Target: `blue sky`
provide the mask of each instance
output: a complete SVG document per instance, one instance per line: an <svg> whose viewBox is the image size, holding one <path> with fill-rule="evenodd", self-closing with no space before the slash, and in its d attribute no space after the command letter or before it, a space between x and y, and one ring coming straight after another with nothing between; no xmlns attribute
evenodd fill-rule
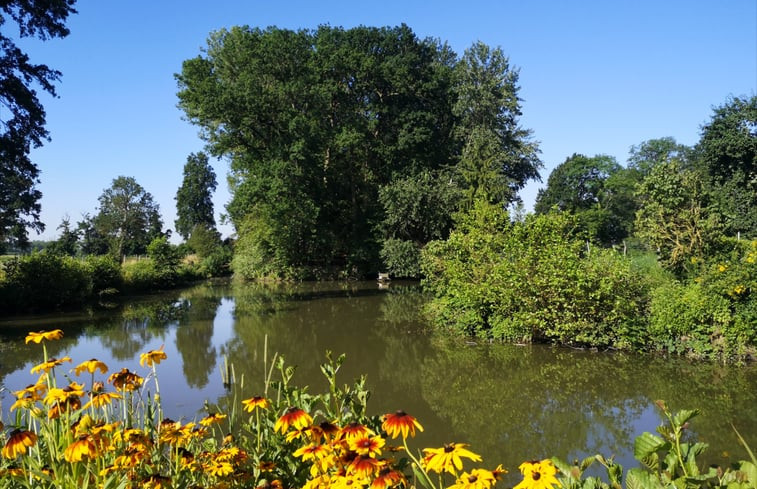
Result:
<svg viewBox="0 0 757 489"><path fill-rule="evenodd" d="M84 213L96 213L98 197L117 175L133 176L158 201L166 228L174 228L176 192L188 154L203 149L197 128L184 121L177 107L175 73L180 71L182 61L200 54L210 31L235 25L300 29L326 24L348 28L359 25L390 26L407 23L419 37L435 37L447 42L459 55L476 40L501 48L520 71L521 123L540 141L543 183L533 182L521 194L530 209L538 189L544 185L551 170L573 153L608 154L625 163L630 147L648 139L670 136L687 146L697 143L701 125L710 119L713 107L724 104L729 96L754 95L757 91L757 0L515 1L330 1L132 0L128 2L78 0L78 14L68 19L71 35L61 40L22 42L33 62L43 63L63 72L57 99L42 96L52 141L31 153L41 170L42 218L48 230L30 239L54 239L64 214L76 223ZM214 197L217 216L230 197L226 187L227 161L215 161L220 186Z"/></svg>

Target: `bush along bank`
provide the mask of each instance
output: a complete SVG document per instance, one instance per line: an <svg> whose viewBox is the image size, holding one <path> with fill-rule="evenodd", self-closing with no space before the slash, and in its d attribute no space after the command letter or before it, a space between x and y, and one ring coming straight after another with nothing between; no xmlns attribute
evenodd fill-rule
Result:
<svg viewBox="0 0 757 489"><path fill-rule="evenodd" d="M25 341L41 346L42 362L31 369L40 376L37 382L16 392L10 421L0 427L0 441L3 445L0 463L0 488L56 487L61 488L105 487L144 488L170 487L337 488L490 489L500 484L509 470L501 466L481 468L481 458L464 443L453 442L419 451L408 449L408 440L424 430L419 420L401 410L380 416L366 414L368 394L364 378L340 388L336 378L345 356L334 359L328 352L321 369L328 383L328 392L314 394L291 383L294 371L281 357L263 358L262 372L266 378L256 396L241 397L241 386L232 375L225 379L229 392L225 407L208 407L202 419L186 422L163 418L158 369L167 356L162 348L141 354L140 363L144 376L125 367L110 374L108 366L94 358L69 369L75 380L64 371L71 358L49 358L45 343L62 338L62 330L31 332ZM600 489L677 487L742 489L757 484L757 459L724 468L701 465L706 445L690 439L687 430L697 411L671 412L663 402L657 402L668 422L658 429L659 436L644 432L634 443L634 453L641 466L627 470L600 454L572 465L553 457L521 463L515 489L596 488ZM605 467L606 477L586 477L584 471L595 462Z"/></svg>
<svg viewBox="0 0 757 489"><path fill-rule="evenodd" d="M546 342L573 346L645 351L663 351L691 356L735 360L753 359L757 350L757 302L753 293L757 288L757 241L722 240L717 253L707 259L691 258L685 275L677 276L665 272L658 267L644 269L618 251L591 246L579 230L574 216L565 212L526 216L523 221L512 221L500 206L479 202L468 212L459 216L457 226L447 240L431 242L422 252L423 286L433 294L426 313L440 329L467 336L514 342Z"/></svg>
<svg viewBox="0 0 757 489"><path fill-rule="evenodd" d="M109 301L119 295L163 290L186 285L199 280L227 274L230 252L219 251L201 260L190 260L182 256L180 249L161 237L154 240L149 246L145 257L127 259L122 262L109 255L92 255L80 258L43 251L13 258L0 263L0 314L44 312L75 308Z"/></svg>

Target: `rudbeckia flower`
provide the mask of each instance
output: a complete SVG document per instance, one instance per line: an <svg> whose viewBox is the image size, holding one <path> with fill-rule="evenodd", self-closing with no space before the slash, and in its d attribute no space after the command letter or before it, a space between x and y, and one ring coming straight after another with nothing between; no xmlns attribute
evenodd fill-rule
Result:
<svg viewBox="0 0 757 489"><path fill-rule="evenodd" d="M463 472L454 485L448 489L491 489L497 480L493 472L483 469L473 469L470 473L466 472Z"/></svg>
<svg viewBox="0 0 757 489"><path fill-rule="evenodd" d="M86 371L92 374L99 369L101 373L105 374L108 370L107 365L102 362L98 360L93 358L80 364L74 368L74 372L76 376L79 376L82 372Z"/></svg>
<svg viewBox="0 0 757 489"><path fill-rule="evenodd" d="M352 422L340 429L337 439L349 441L351 438L374 435L373 431L367 427L363 425L356 422Z"/></svg>
<svg viewBox="0 0 757 489"><path fill-rule="evenodd" d="M371 483L370 489L386 489L406 483L405 477L402 473L387 467L385 467L380 470L378 474Z"/></svg>
<svg viewBox="0 0 757 489"><path fill-rule="evenodd" d="M228 416L224 414L215 413L207 416L200 420L200 424L203 426L209 426L215 423L219 423Z"/></svg>
<svg viewBox="0 0 757 489"><path fill-rule="evenodd" d="M233 467L230 463L221 461L216 461L211 463L204 466L204 471L211 476L222 477L229 475L234 471Z"/></svg>
<svg viewBox="0 0 757 489"><path fill-rule="evenodd" d="M523 475L524 479L512 489L552 489L554 485L561 486L560 482L555 477L557 470L550 459L540 461L525 462L520 465L519 469Z"/></svg>
<svg viewBox="0 0 757 489"><path fill-rule="evenodd" d="M311 443L300 448L292 454L296 457L301 457L303 461L314 461L318 459L322 458L330 454L331 452L330 448L326 445Z"/></svg>
<svg viewBox="0 0 757 489"><path fill-rule="evenodd" d="M146 353L140 354L140 365L143 366L146 364L150 367L159 364L162 360L166 360L167 356L163 350L164 345L160 345L162 346L157 350L152 350Z"/></svg>
<svg viewBox="0 0 757 489"><path fill-rule="evenodd" d="M399 410L392 414L387 414L382 417L382 429L390 436L394 439L398 438L401 435L404 440L409 435L414 437L416 428L422 432L423 428L419 422L413 417L401 410Z"/></svg>
<svg viewBox="0 0 757 489"><path fill-rule="evenodd" d="M25 340L25 344L32 342L38 344L45 340L49 341L53 340L57 340L63 337L63 333L61 329L55 329L57 330L47 331L31 332L26 336Z"/></svg>
<svg viewBox="0 0 757 489"><path fill-rule="evenodd" d="M37 435L30 431L16 429L10 433L10 436L2 450L2 455L6 458L11 459L15 459L18 455L26 453L26 448L34 445L37 441Z"/></svg>
<svg viewBox="0 0 757 489"><path fill-rule="evenodd" d="M311 425L313 421L311 416L302 409L295 407L289 407L281 417L276 422L274 426L274 432L280 432L283 434L292 426L298 429L302 429Z"/></svg>
<svg viewBox="0 0 757 489"><path fill-rule="evenodd" d="M367 456L356 456L348 466L348 474L354 474L360 477L366 478L371 477L379 471L381 467L381 462L374 458Z"/></svg>
<svg viewBox="0 0 757 489"><path fill-rule="evenodd" d="M348 438L349 449L361 456L374 457L381 455L381 449L385 444L385 440L378 436L362 435L364 436L357 436Z"/></svg>
<svg viewBox="0 0 757 489"><path fill-rule="evenodd" d="M267 399L263 397L257 396L253 397L242 401L242 403L245 407L245 411L250 412L254 411L257 408L264 409L268 409L269 403Z"/></svg>
<svg viewBox="0 0 757 489"><path fill-rule="evenodd" d="M66 356L60 359L52 358L38 365L34 366L31 370L31 374L41 373L43 371L46 373L56 366L62 365L62 363L67 362L71 363L72 361L70 357Z"/></svg>
<svg viewBox="0 0 757 489"><path fill-rule="evenodd" d="M144 379L135 373L130 372L127 368L122 368L122 370L113 374L108 378L108 382L112 384L116 389L124 391L132 391L141 386L144 380Z"/></svg>
<svg viewBox="0 0 757 489"><path fill-rule="evenodd" d="M80 462L86 459L94 459L99 455L95 444L91 436L86 434L80 436L77 440L67 447L64 452L64 459L70 463Z"/></svg>
<svg viewBox="0 0 757 489"><path fill-rule="evenodd" d="M439 473L446 472L453 474L457 471L462 470L462 462L461 457L467 458L473 461L480 462L482 457L467 450L467 444L457 443L444 444L444 447L435 449L427 448L423 450L425 454L423 461L425 468Z"/></svg>

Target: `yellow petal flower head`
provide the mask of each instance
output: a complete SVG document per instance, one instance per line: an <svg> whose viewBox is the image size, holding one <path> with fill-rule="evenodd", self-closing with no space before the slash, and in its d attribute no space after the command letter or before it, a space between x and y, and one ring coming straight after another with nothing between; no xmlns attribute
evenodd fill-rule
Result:
<svg viewBox="0 0 757 489"><path fill-rule="evenodd" d="M200 424L203 426L209 426L213 424L217 424L227 417L225 414L214 413L207 416L200 420Z"/></svg>
<svg viewBox="0 0 757 489"><path fill-rule="evenodd" d="M31 332L26 336L25 340L25 344L32 342L38 344L45 340L50 341L59 339L63 337L63 332L59 329L55 329L57 330L47 331Z"/></svg>
<svg viewBox="0 0 757 489"><path fill-rule="evenodd" d="M348 438L349 449L357 453L358 455L370 457L375 457L381 454L381 448L385 445L385 441L382 437L367 435L352 437Z"/></svg>
<svg viewBox="0 0 757 489"><path fill-rule="evenodd" d="M422 462L427 470L431 470L438 473L447 472L453 474L461 470L463 466L461 458L467 458L473 461L480 462L482 457L466 449L467 444L457 443L451 443L435 449L427 448L423 450L425 454Z"/></svg>
<svg viewBox="0 0 757 489"><path fill-rule="evenodd" d="M30 372L33 374L44 372L47 373L52 369L57 366L61 365L65 362L71 363L72 361L70 357L66 356L60 359L52 358L44 362L33 367Z"/></svg>
<svg viewBox="0 0 757 489"><path fill-rule="evenodd" d="M205 472L211 476L220 477L224 477L233 473L234 469L230 463L222 461L215 461L208 464L203 467Z"/></svg>
<svg viewBox="0 0 757 489"><path fill-rule="evenodd" d="M5 445L2 450L2 455L6 458L11 459L15 459L18 455L25 454L27 447L33 446L37 441L37 435L30 431L16 429L10 433L10 435Z"/></svg>
<svg viewBox="0 0 757 489"><path fill-rule="evenodd" d="M383 419L382 428L386 433L394 439L398 438L401 435L403 439L407 439L408 435L414 437L416 428L422 432L423 428L420 424L414 417L409 415L401 410L399 410L394 413L385 415L381 418Z"/></svg>
<svg viewBox="0 0 757 489"><path fill-rule="evenodd" d="M519 469L523 475L524 479L512 489L553 489L553 486L561 487L560 483L555 477L557 470L550 459L540 461L525 462L520 465Z"/></svg>
<svg viewBox="0 0 757 489"><path fill-rule="evenodd" d="M97 369L103 374L107 373L108 369L107 365L102 362L94 358L84 362L75 367L74 370L75 375L78 376L85 371L89 372L90 374L94 374Z"/></svg>
<svg viewBox="0 0 757 489"><path fill-rule="evenodd" d="M245 411L251 412L258 408L261 409L266 409L270 406L268 401L265 397L256 396L242 401L242 403L245 407Z"/></svg>
<svg viewBox="0 0 757 489"><path fill-rule="evenodd" d="M352 422L340 429L338 434L337 439L342 440L349 442L350 439L358 437L369 436L374 435L374 432L372 430L365 426L356 422Z"/></svg>
<svg viewBox="0 0 757 489"><path fill-rule="evenodd" d="M491 489L495 484L497 479L494 474L494 473L485 469L473 469L470 473L466 472L463 472L454 485L448 489Z"/></svg>
<svg viewBox="0 0 757 489"><path fill-rule="evenodd" d="M375 458L367 456L357 455L350 463L347 469L347 473L356 475L362 478L370 478L377 474L381 468L381 462Z"/></svg>
<svg viewBox="0 0 757 489"><path fill-rule="evenodd" d="M64 459L70 463L85 461L89 459L95 459L98 455L98 451L95 443L92 437L88 433L80 436L77 440L67 447L64 453Z"/></svg>
<svg viewBox="0 0 757 489"><path fill-rule="evenodd" d="M274 432L280 432L283 434L288 430L290 426L294 426L297 429L302 429L311 425L313 421L311 416L302 409L295 407L289 407L281 417L276 422L274 426Z"/></svg>
<svg viewBox="0 0 757 489"><path fill-rule="evenodd" d="M370 489L388 489L392 487L398 486L401 484L406 485L406 480L404 474L389 467L385 467L380 470L378 474L371 483Z"/></svg>
<svg viewBox="0 0 757 489"><path fill-rule="evenodd" d="M159 364L162 360L166 360L167 356L163 350L164 345L160 345L162 346L157 350L152 350L147 352L140 355L140 365L143 366L146 364L150 367Z"/></svg>
<svg viewBox="0 0 757 489"><path fill-rule="evenodd" d="M122 368L122 370L113 374L108 378L108 382L112 384L117 389L123 391L133 391L142 385L144 379L135 373L131 372L126 368Z"/></svg>
<svg viewBox="0 0 757 489"><path fill-rule="evenodd" d="M316 461L317 459L321 459L327 456L332 452L328 445L319 444L311 443L300 448L293 453L294 456L302 458L303 461Z"/></svg>

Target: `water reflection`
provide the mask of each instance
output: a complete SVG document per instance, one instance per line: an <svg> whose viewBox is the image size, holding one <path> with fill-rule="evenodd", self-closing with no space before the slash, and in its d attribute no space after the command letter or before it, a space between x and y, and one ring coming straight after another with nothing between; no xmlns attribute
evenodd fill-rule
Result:
<svg viewBox="0 0 757 489"><path fill-rule="evenodd" d="M212 282L178 292L135 300L106 315L63 316L0 323L0 381L13 391L34 381L27 371L41 358L39 346L22 344L27 331L60 327L66 332L64 340L48 345L52 356L70 355L76 363L94 357L106 362L112 371L124 366L140 371L138 354L164 345L168 358L158 369L167 414L175 419L194 418L206 401L228 404L219 371L228 362L244 385L245 395L260 394L265 373L264 358L276 352L298 367L295 382L317 392L326 386L319 369L327 350L348 355L339 375L345 384L366 373L372 393L368 412L379 414L401 408L417 417L427 429L417 440L418 448L452 441L470 443L491 468L501 462L513 472L521 461L554 454L569 459L595 453L615 454L623 465L632 465L632 438L644 431L653 431L660 420L652 407L655 399L665 399L673 409L698 407L703 414L693 422L698 436L711 445L708 462L726 463L725 452L736 458L744 456L729 423L733 423L753 446L757 445L757 370L754 366L736 367L692 363L676 359L531 346L468 344L433 336L418 314L423 299L417 287L394 283L381 291L375 283L305 284L290 286L278 284L244 285ZM3 407L10 405L8 392L3 392Z"/></svg>

